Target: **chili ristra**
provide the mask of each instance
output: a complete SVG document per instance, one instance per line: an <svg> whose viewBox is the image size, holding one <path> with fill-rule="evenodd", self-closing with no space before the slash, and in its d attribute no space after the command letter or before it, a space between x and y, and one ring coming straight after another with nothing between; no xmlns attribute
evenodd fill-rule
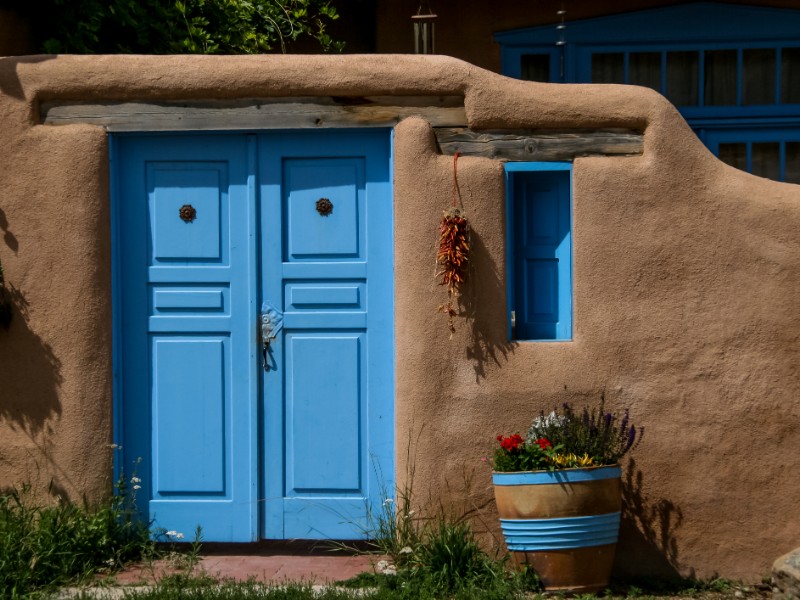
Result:
<svg viewBox="0 0 800 600"><path fill-rule="evenodd" d="M455 332L454 318L458 313L456 309L457 300L461 293L461 288L466 280L469 255L469 226L468 221L463 211L457 207L458 190L457 185L457 161L460 153L455 153L454 161L453 207L443 212L439 227L439 243L437 253L437 268L436 277L441 278L439 284L447 287L448 295L448 301L438 307L439 312L444 312L448 318L448 326L451 332Z"/></svg>

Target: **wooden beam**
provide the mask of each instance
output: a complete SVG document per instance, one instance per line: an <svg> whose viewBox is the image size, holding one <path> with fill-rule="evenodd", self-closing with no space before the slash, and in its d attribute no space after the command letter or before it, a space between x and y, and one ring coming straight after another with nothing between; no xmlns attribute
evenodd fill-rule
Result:
<svg viewBox="0 0 800 600"><path fill-rule="evenodd" d="M531 130L501 131L475 131L465 128L438 128L434 130L442 153L452 155L458 152L466 156L478 156L509 161L567 161L579 156L604 155L640 155L643 151L643 136L640 132L624 130L576 131L535 131Z"/></svg>
<svg viewBox="0 0 800 600"><path fill-rule="evenodd" d="M41 122L46 125L60 125L87 123L103 126L109 131L165 131L198 130L329 128L346 127L385 127L394 125L404 118L416 115L423 117L435 127L450 127L467 126L463 96L375 96L371 97L302 97L235 100L229 101L143 102L43 102L40 108Z"/></svg>

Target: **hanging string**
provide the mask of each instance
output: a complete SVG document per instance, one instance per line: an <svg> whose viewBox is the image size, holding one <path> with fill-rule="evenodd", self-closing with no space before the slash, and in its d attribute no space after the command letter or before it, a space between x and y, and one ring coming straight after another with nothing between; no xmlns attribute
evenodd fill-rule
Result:
<svg viewBox="0 0 800 600"><path fill-rule="evenodd" d="M457 193L458 189L457 182L457 162L459 157L461 153L457 151L454 155L454 169L453 192L453 207L457 209Z"/></svg>

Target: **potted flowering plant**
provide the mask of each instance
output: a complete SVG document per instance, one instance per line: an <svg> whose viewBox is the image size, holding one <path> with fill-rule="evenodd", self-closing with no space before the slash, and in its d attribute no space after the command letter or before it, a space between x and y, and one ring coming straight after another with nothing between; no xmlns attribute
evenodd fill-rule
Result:
<svg viewBox="0 0 800 600"><path fill-rule="evenodd" d="M506 543L516 564L530 566L535 570L546 589L582 593L595 592L608 585L619 528L621 508L621 476L620 459L638 444L642 431L630 424L627 410L622 416L606 411L602 397L599 406L576 414L567 403L559 410L536 418L524 438L519 434L496 436L500 446L495 450L493 479L496 502Z"/></svg>

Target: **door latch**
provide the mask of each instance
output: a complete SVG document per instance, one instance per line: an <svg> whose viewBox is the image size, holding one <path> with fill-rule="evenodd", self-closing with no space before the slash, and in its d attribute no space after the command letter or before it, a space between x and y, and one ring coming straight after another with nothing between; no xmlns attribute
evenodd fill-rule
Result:
<svg viewBox="0 0 800 600"><path fill-rule="evenodd" d="M283 326L283 313L275 307L267 302L262 305L262 311L259 317L259 331L262 350L263 367L265 371L271 370L270 359L270 345L272 341L276 339Z"/></svg>

